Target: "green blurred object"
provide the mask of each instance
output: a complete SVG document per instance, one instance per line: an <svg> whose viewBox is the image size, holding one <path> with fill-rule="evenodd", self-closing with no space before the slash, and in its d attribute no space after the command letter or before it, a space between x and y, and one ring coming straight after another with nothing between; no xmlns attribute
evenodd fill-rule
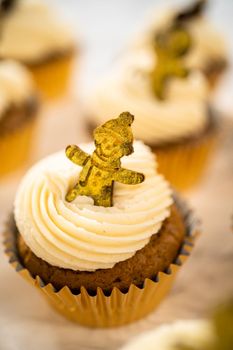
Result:
<svg viewBox="0 0 233 350"><path fill-rule="evenodd" d="M213 339L209 345L205 348L201 347L201 348L194 345L192 346L188 346L182 343L174 345L174 350L233 350L233 300L218 307L214 313L211 320L213 327Z"/></svg>
<svg viewBox="0 0 233 350"><path fill-rule="evenodd" d="M213 347L214 348L209 348L208 350L212 349L215 350L232 350L233 348L233 298L231 301L219 307L215 312L213 316L213 322L214 328L216 335L216 342Z"/></svg>
<svg viewBox="0 0 233 350"><path fill-rule="evenodd" d="M131 128L134 118L129 112L123 112L118 118L110 120L94 130L95 150L92 155L90 155L82 151L78 146L74 145L68 146L66 149L66 156L74 163L82 167L77 184L66 194L66 200L69 202L73 201L77 196L87 196L93 198L94 202L94 205L107 207L111 207L113 204L113 185L115 181L125 184L139 184L144 181L144 175L140 173L127 169L122 168L120 160L123 156L127 156L133 153L133 136Z"/></svg>
<svg viewBox="0 0 233 350"><path fill-rule="evenodd" d="M186 68L182 59L189 50L191 46L191 38L189 34L182 25L173 25L172 26L156 34L156 37L154 43L154 47L156 55L156 62L155 67L151 75L152 83L152 87L155 94L161 100L165 99L166 91L166 85L169 79L173 77L186 78L189 72L187 68Z"/></svg>

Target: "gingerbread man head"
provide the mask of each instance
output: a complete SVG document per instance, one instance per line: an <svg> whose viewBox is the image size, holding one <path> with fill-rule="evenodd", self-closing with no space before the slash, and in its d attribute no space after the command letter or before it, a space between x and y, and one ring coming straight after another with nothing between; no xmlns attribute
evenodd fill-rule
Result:
<svg viewBox="0 0 233 350"><path fill-rule="evenodd" d="M128 112L124 112L120 114L118 118L109 121L95 129L94 133L94 137L96 149L97 153L105 158L110 158L115 160L119 159L124 156L130 155L133 151L133 136L131 128L132 122L133 124L134 116Z"/></svg>

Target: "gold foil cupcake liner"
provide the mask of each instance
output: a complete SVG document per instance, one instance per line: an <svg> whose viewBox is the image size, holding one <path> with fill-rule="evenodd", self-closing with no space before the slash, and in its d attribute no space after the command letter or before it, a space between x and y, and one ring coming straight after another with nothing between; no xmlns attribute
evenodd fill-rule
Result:
<svg viewBox="0 0 233 350"><path fill-rule="evenodd" d="M0 138L0 156L1 160L0 169L0 176L3 176L19 168L28 158L31 150L31 146L35 130L36 125L36 121L33 120L18 128L12 132L7 133Z"/></svg>
<svg viewBox="0 0 233 350"><path fill-rule="evenodd" d="M212 92L216 89L220 81L223 74L223 72L215 72L217 73L207 74L206 76L208 83L209 87L209 91Z"/></svg>
<svg viewBox="0 0 233 350"><path fill-rule="evenodd" d="M224 75L228 68L229 64L229 63L226 59L222 64L217 70L213 70L209 71L207 66L204 72L203 72L207 80L209 87L210 94L211 93L216 89Z"/></svg>
<svg viewBox="0 0 233 350"><path fill-rule="evenodd" d="M214 151L218 138L218 131L216 129L211 131L207 134L202 136L200 139L193 142L188 142L166 147L159 147L152 148L153 152L155 153L158 164L158 171L165 176L166 179L177 189L181 191L186 190L197 184L203 174Z"/></svg>
<svg viewBox="0 0 233 350"><path fill-rule="evenodd" d="M44 98L48 100L51 100L59 98L67 92L71 70L74 59L74 53L71 53L57 58L52 59L47 62L43 63L33 66L29 66L30 72L31 72L35 82L38 89L41 93Z"/></svg>
<svg viewBox="0 0 233 350"><path fill-rule="evenodd" d="M115 287L112 291L110 295L105 295L102 289L98 287L96 295L90 295L86 289L82 287L80 293L76 295L66 286L57 291L51 283L45 285L39 276L33 277L27 269L22 264L17 252L17 233L11 228L9 228L9 224L6 226L4 243L6 252L9 257L9 262L16 271L30 283L37 287L55 309L68 319L89 327L110 327L123 325L142 318L156 308L170 290L176 274L184 263L192 251L195 240L199 232L199 223L185 204L179 198L176 202L182 212L186 227L186 232L184 242L176 259L169 267L166 271L158 273L156 279L152 280L147 277L142 287L131 284L127 292L123 292Z"/></svg>

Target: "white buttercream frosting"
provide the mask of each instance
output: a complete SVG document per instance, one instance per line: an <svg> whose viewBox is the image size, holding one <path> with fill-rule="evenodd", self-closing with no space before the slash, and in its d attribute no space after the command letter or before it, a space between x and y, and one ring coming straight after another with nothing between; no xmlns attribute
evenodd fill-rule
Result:
<svg viewBox="0 0 233 350"><path fill-rule="evenodd" d="M73 47L74 43L74 40L68 25L66 25L59 21L53 11L49 8L45 2L37 0L18 0L7 16L5 16L2 28L0 46L0 56L6 58L13 58L28 63L33 63L45 59L50 55L58 53Z"/></svg>
<svg viewBox="0 0 233 350"><path fill-rule="evenodd" d="M199 348L205 349L208 343L214 339L214 333L211 325L208 321L204 320L187 320L183 321L178 321L172 324L168 324L161 326L155 330L148 332L144 333L138 337L130 343L122 348L122 350L140 350L144 349L149 350L176 350L178 345L182 345L193 348L195 346Z"/></svg>
<svg viewBox="0 0 233 350"><path fill-rule="evenodd" d="M121 67L117 67L97 88L88 99L88 111L97 124L104 122L112 115L117 115L123 110L129 110L137 116L133 126L133 130L135 137L141 139L145 142L152 145L163 142L168 142L199 133L205 128L208 119L207 116L206 107L208 92L207 82L199 72L193 72L186 79L176 78L171 78L168 82L166 88L166 99L161 101L157 99L152 89L150 74L155 63L155 58L152 51L141 51L135 60L135 56L129 55L122 63Z"/></svg>
<svg viewBox="0 0 233 350"><path fill-rule="evenodd" d="M130 156L122 158L122 165L126 168L144 173L145 181L138 185L126 185L115 183L114 188L113 207L104 207L94 206L91 198L80 196L70 203L65 200L65 196L69 188L76 183L81 168L66 158L64 151L57 153L46 158L34 166L24 177L17 193L15 203L15 214L16 224L25 242L36 255L52 265L77 270L93 271L99 269L111 268L117 263L131 257L148 243L152 235L158 233L164 221L170 214L170 207L173 201L170 188L162 176L157 173L155 158L149 148L137 140L134 144L135 152ZM80 145L83 150L89 153L93 151L94 147L92 143Z"/></svg>
<svg viewBox="0 0 233 350"><path fill-rule="evenodd" d="M185 58L187 67L198 69L205 69L208 65L220 60L226 60L227 54L226 45L222 35L219 33L205 16L198 16L186 21L185 24L191 36L192 42L192 46L190 51ZM147 27L144 32L138 34L131 48L150 48L156 31L166 27L172 22L174 17L179 10L175 8L167 8L160 12L156 12L154 16L148 22Z"/></svg>
<svg viewBox="0 0 233 350"><path fill-rule="evenodd" d="M6 109L12 104L17 106L23 103L32 95L34 94L34 86L33 81L29 72L22 65L17 62L9 60L0 60L0 119Z"/></svg>

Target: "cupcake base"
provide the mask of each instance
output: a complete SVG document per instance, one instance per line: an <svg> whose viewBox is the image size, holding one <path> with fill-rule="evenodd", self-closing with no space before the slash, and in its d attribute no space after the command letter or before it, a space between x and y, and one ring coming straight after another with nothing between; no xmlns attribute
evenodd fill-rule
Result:
<svg viewBox="0 0 233 350"><path fill-rule="evenodd" d="M49 100L58 98L65 94L68 88L69 79L72 66L74 59L74 50L70 50L69 52L62 54L58 54L53 57L49 58L43 62L33 65L27 65L33 77L38 89L41 93L44 98Z"/></svg>
<svg viewBox="0 0 233 350"><path fill-rule="evenodd" d="M207 166L218 140L219 130L217 123L214 117L211 116L209 124L202 134L192 138L175 143L153 146L151 147L156 156L158 164L158 171L163 174L168 181L177 189L181 191L189 189L193 186L196 185L202 176Z"/></svg>
<svg viewBox="0 0 233 350"><path fill-rule="evenodd" d="M169 265L167 269L158 273L153 279L146 278L142 286L137 286L132 283L127 290L123 291L115 286L107 296L103 289L98 287L95 294L91 294L85 287L81 287L79 292L72 291L67 285L59 290L55 288L52 283L45 284L40 276L33 276L23 263L19 255L17 244L18 233L14 221L11 219L6 228L5 235L5 242L6 252L10 258L10 262L17 272L40 290L53 307L65 317L86 326L93 327L110 327L123 325L139 319L151 312L161 301L169 291L171 287L176 274L180 267L187 258L193 248L193 244L198 233L197 222L193 219L192 215L185 205L179 200L177 203L185 225L185 237L181 246L173 262Z"/></svg>
<svg viewBox="0 0 233 350"><path fill-rule="evenodd" d="M208 64L204 70L203 68L203 73L206 77L209 85L210 90L214 90L218 83L224 72L227 68L227 61L222 59L223 60L214 61Z"/></svg>
<svg viewBox="0 0 233 350"><path fill-rule="evenodd" d="M13 171L18 169L29 157L36 127L38 110L39 107L37 98L31 97L21 106L17 106L13 105L8 108L3 115L0 121L0 155L1 159L0 170L0 177L5 175Z"/></svg>
<svg viewBox="0 0 233 350"><path fill-rule="evenodd" d="M5 175L16 170L25 163L29 156L31 151L31 145L34 135L36 126L35 125L35 121L30 121L30 122L11 133L4 135L0 140L0 150L1 158L0 173L0 177Z"/></svg>

